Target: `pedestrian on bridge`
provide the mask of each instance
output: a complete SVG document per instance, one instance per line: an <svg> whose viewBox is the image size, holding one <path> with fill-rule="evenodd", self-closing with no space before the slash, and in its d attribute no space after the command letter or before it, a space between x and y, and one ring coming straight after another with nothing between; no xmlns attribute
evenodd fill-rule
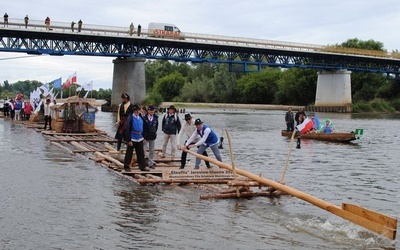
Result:
<svg viewBox="0 0 400 250"><path fill-rule="evenodd" d="M133 23L131 23L129 28L129 32L130 36L132 36L134 32L134 27Z"/></svg>
<svg viewBox="0 0 400 250"><path fill-rule="evenodd" d="M46 30L50 30L50 18L48 17L46 17L45 22Z"/></svg>
<svg viewBox="0 0 400 250"><path fill-rule="evenodd" d="M27 28L29 20L29 18L27 14L25 18L24 17L25 24L25 28Z"/></svg>
<svg viewBox="0 0 400 250"><path fill-rule="evenodd" d="M138 28L138 30L137 33L139 37L141 33L141 26L139 23Z"/></svg>
<svg viewBox="0 0 400 250"><path fill-rule="evenodd" d="M8 15L6 12L3 17L4 17L4 27L7 25L8 28Z"/></svg>
<svg viewBox="0 0 400 250"><path fill-rule="evenodd" d="M78 32L81 32L82 26L82 22L81 18L78 22Z"/></svg>
<svg viewBox="0 0 400 250"><path fill-rule="evenodd" d="M71 23L71 29L73 33L74 31L74 25L76 24L73 20Z"/></svg>

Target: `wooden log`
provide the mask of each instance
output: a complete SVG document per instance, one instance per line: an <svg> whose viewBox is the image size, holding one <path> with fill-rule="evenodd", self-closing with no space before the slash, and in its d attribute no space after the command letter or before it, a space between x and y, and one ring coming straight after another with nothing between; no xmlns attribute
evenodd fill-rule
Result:
<svg viewBox="0 0 400 250"><path fill-rule="evenodd" d="M253 186L266 186L266 185L258 183L259 182L251 181L246 181L240 180L238 181L232 180L227 183L230 186L244 186L248 187Z"/></svg>
<svg viewBox="0 0 400 250"><path fill-rule="evenodd" d="M104 158L109 161L115 164L120 167L124 167L124 164L117 160L107 155L103 154L99 152L95 152L96 155L100 157Z"/></svg>
<svg viewBox="0 0 400 250"><path fill-rule="evenodd" d="M69 148L64 146L57 142L50 142L51 144L56 146L70 153L70 154L74 154L74 152L70 149Z"/></svg>
<svg viewBox="0 0 400 250"><path fill-rule="evenodd" d="M249 187L241 187L237 186L239 187L232 189L224 190L220 192L221 194L232 193L236 193L238 189L239 192L248 192L250 191Z"/></svg>
<svg viewBox="0 0 400 250"><path fill-rule="evenodd" d="M70 144L74 146L80 150L90 150L79 143L75 141L70 141Z"/></svg>
<svg viewBox="0 0 400 250"><path fill-rule="evenodd" d="M369 216L366 215L370 210L365 209L363 214L356 214L350 211L344 210L340 207L323 200L310 195L306 193L293 188L271 180L256 175L247 171L240 169L236 168L236 172L240 175L247 177L253 180L271 187L284 192L298 198L308 202L320 208L330 212L342 218L350 221L354 223L370 230L388 238L393 240L396 238L397 226L397 219L380 213L374 212L385 218L386 221L390 221L390 223L383 224L376 221L370 220ZM208 161L222 168L232 171L232 166L226 163L221 162L215 159L198 154L186 149L182 149L186 152L193 155L197 158ZM395 225L395 227L390 227L387 225Z"/></svg>
<svg viewBox="0 0 400 250"><path fill-rule="evenodd" d="M186 179L145 179L137 181L140 183L148 184L146 183L153 184L158 184L162 183L169 184L176 183L187 184L191 183L196 184L225 184L229 181L228 180L214 179L210 179L206 180L202 179L192 179L194 180Z"/></svg>
<svg viewBox="0 0 400 250"><path fill-rule="evenodd" d="M241 198L246 198L262 196L265 197L271 197L275 196L273 195L269 192L262 191L260 192L242 192L240 193L240 197L238 197L235 189L235 193L215 194L202 195L201 194L200 199L222 199Z"/></svg>
<svg viewBox="0 0 400 250"><path fill-rule="evenodd" d="M91 149L89 150L72 150L74 154L75 153L86 153L101 152L110 152L107 150L99 150Z"/></svg>
<svg viewBox="0 0 400 250"><path fill-rule="evenodd" d="M70 138L66 139L52 139L49 141L67 141L65 142L74 141L85 141L102 142L116 142L118 141L114 139L98 138Z"/></svg>

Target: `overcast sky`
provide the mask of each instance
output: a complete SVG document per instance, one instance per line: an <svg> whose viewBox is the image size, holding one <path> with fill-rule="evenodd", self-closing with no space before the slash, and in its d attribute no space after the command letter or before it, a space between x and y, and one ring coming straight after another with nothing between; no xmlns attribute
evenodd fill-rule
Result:
<svg viewBox="0 0 400 250"><path fill-rule="evenodd" d="M82 20L84 24L119 26L128 26L132 21L136 27L139 23L146 29L149 22L163 22L175 24L183 32L233 36L323 45L341 43L351 38L358 38L362 40L372 39L384 43L384 48L390 51L400 49L400 0L350 0L346 1L338 0L249 0L245 1L231 0L121 0L104 1L100 0L36 1L17 0L9 1L3 0L0 4L0 14L7 12L10 18L24 18L27 14L31 20L44 20L48 15L52 21L68 22ZM93 81L95 89L107 89L112 87L113 66L111 57L93 57L73 56L53 57L44 55L27 58L9 59L24 56L26 54L0 52L0 82L7 80L11 83L21 80L36 80L44 82L49 82L62 76L64 82L76 70L79 83Z"/></svg>

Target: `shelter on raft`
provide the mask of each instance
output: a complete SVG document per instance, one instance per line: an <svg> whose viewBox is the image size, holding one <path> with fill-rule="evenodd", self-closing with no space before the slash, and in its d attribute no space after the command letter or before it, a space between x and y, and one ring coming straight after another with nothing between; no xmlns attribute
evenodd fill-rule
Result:
<svg viewBox="0 0 400 250"><path fill-rule="evenodd" d="M81 100L86 109L86 110L83 116L82 125L82 133L91 133L96 131L95 126L95 120L96 116L95 114L98 110L96 106L104 105L104 101L100 101L92 98L80 98L77 96L73 96L65 99L59 99L56 103L51 105L51 126L53 130L57 133L63 133L68 132L73 133L78 131L78 119L74 116L66 128L65 115L65 109L69 102L74 111L79 104L79 100ZM43 113L41 112L37 112L31 117L31 121L36 122L40 121L44 118L42 117Z"/></svg>

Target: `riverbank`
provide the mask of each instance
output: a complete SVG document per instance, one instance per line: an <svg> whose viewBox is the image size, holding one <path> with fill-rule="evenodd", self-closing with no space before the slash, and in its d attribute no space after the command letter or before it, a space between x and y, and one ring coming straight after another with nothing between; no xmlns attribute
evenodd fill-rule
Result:
<svg viewBox="0 0 400 250"><path fill-rule="evenodd" d="M160 105L161 108L166 108L170 106L170 105L174 105L177 108L216 108L237 109L243 109L264 110L286 110L290 107L292 107L294 111L295 110L299 110L297 109L301 107L304 108L304 106L279 105L265 104L248 104L226 103L196 103L176 102L162 102Z"/></svg>

